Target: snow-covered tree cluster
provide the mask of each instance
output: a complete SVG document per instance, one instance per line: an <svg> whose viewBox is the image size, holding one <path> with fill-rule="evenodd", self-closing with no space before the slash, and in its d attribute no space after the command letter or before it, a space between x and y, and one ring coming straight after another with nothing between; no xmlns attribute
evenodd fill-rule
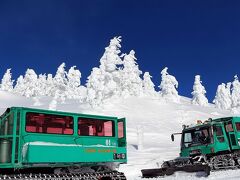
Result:
<svg viewBox="0 0 240 180"><path fill-rule="evenodd" d="M223 83L219 85L218 84L216 95L214 100L213 101L213 102L217 108L224 109L230 109L232 105L231 88L230 90L231 83L226 83L228 84Z"/></svg>
<svg viewBox="0 0 240 180"><path fill-rule="evenodd" d="M237 75L235 75L234 78L233 82L230 82L226 84L223 83L218 86L215 98L213 101L215 104L217 108L219 108L228 110L239 111L240 113L240 83Z"/></svg>
<svg viewBox="0 0 240 180"><path fill-rule="evenodd" d="M86 93L86 88L80 84L81 75L80 71L76 69L76 66L71 67L67 73L65 70L65 63L62 63L58 68L55 77L51 74L43 74L37 75L33 69L27 69L24 76L20 75L17 80L15 86L13 84L13 79L12 81L10 69L7 70L2 79L1 84L1 90L15 93L23 96L30 97L52 96L61 101L64 102L65 98L72 99L84 100L84 97Z"/></svg>
<svg viewBox="0 0 240 180"><path fill-rule="evenodd" d="M131 96L146 96L154 98L161 98L169 101L178 103L181 100L177 90L178 86L178 82L176 78L168 73L168 68L166 67L161 70L161 81L158 93L155 89L155 86L151 79L152 77L149 72L143 73L139 68L135 51L131 49L129 53L121 53L121 37L114 37L106 48L100 60L99 67L94 67L87 79L86 85L81 85L81 72L73 65L67 72L65 63L62 63L57 69L55 75L49 74L38 74L32 69L27 69L25 75L21 75L18 77L16 83L12 78L11 69L8 68L1 81L0 90L6 91L30 98L30 97L34 99L36 105L40 104L39 99L44 96L49 96L53 98L49 105L49 109L55 109L58 102L59 103L64 103L66 99L72 99L77 100L80 102L88 103L93 106L100 106L112 98L125 98ZM218 86L215 98L213 102L217 108L232 110L240 110L240 83L237 75L236 75L233 82L225 84L223 83ZM196 75L193 87L191 103L202 106L208 106L208 100L206 97L206 91L202 83L200 75Z"/></svg>
<svg viewBox="0 0 240 180"><path fill-rule="evenodd" d="M87 100L91 105L96 106L103 104L105 100L116 97L120 97L125 98L129 96L137 96L148 95L152 96L155 92L154 88L146 89L143 85L143 81L141 77L142 72L139 68L137 63L137 59L135 55L135 51L131 50L128 54L121 54L121 37L114 37L110 42L109 46L105 48L105 51L103 55L100 60L100 66L93 68L91 73L87 80ZM151 81L150 77L147 81ZM144 87L145 91L143 92Z"/></svg>
<svg viewBox="0 0 240 180"><path fill-rule="evenodd" d="M8 69L3 77L0 86L1 90L15 93L22 96L31 97L39 104L39 98L43 96L49 96L53 98L52 102L50 104L50 109L54 109L58 102L64 103L66 99L76 99L82 102L87 102L94 106L99 106L107 100L111 98L125 98L129 96L147 96L156 97L157 94L154 88L154 85L152 81L149 72L145 73L142 80L142 72L138 67L136 55L134 50L132 50L128 53L121 53L121 37L115 37L110 40L109 46L106 47L102 57L100 59L100 63L99 67L94 67L87 79L86 86L81 85L81 72L74 66L67 71L65 69L65 63L62 63L58 68L55 75L49 74L41 74L37 75L33 69L27 69L25 75L20 75L14 85L11 74L10 69Z"/></svg>

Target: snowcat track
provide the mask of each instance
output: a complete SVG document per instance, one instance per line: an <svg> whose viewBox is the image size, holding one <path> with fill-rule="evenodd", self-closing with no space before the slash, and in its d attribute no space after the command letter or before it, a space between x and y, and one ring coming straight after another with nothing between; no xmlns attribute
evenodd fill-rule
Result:
<svg viewBox="0 0 240 180"><path fill-rule="evenodd" d="M64 174L23 174L5 175L0 175L0 180L126 180L124 173L120 172L104 172L100 173L78 173L70 174L72 173Z"/></svg>
<svg viewBox="0 0 240 180"><path fill-rule="evenodd" d="M176 167L168 167L152 169L143 169L141 170L143 179L144 178L150 178L162 176L171 175L178 171L191 172L204 172L206 176L210 175L210 170L211 170L209 166L207 165L197 164L199 165L185 165L180 167L174 166Z"/></svg>

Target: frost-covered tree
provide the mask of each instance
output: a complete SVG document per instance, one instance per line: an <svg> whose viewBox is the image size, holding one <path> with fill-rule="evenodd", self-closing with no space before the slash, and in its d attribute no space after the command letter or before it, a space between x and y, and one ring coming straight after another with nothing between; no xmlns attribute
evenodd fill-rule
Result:
<svg viewBox="0 0 240 180"><path fill-rule="evenodd" d="M100 69L106 72L113 72L117 70L117 65L122 64L122 60L121 59L119 56L121 45L121 36L117 37L114 37L114 38L110 40L110 42L109 46L105 48L105 51L103 55L100 60Z"/></svg>
<svg viewBox="0 0 240 180"><path fill-rule="evenodd" d="M55 91L56 90L55 87L54 83L53 76L52 74L48 74L46 78L46 85L45 89L46 93L47 96L51 96L54 97Z"/></svg>
<svg viewBox="0 0 240 180"><path fill-rule="evenodd" d="M14 81L12 79L11 69L7 69L7 70L4 75L1 82L1 90L11 92L13 91L13 83Z"/></svg>
<svg viewBox="0 0 240 180"><path fill-rule="evenodd" d="M120 44L121 40L121 37L114 37L110 42L109 46L105 48L105 51L103 55L100 60L100 67L98 68L93 68L91 74L88 78L87 85L87 93L89 97L87 98L92 105L98 105L102 103L104 99L110 98L112 97L120 94L120 74L117 66L122 64L122 61L119 55L121 46Z"/></svg>
<svg viewBox="0 0 240 180"><path fill-rule="evenodd" d="M179 99L178 91L175 89L178 88L178 82L174 76L168 74L167 70L169 69L166 66L161 72L161 79L162 79L159 87L160 89L160 97L161 95L164 99L175 102L179 102L180 97Z"/></svg>
<svg viewBox="0 0 240 180"><path fill-rule="evenodd" d="M24 93L23 93L25 89L24 80L23 76L21 75L20 75L17 80L16 84L14 88L14 93L21 95L24 95Z"/></svg>
<svg viewBox="0 0 240 180"><path fill-rule="evenodd" d="M95 106L99 106L103 103L104 91L104 75L103 75L101 70L100 69L95 67L94 69L93 67L91 74L88 78L87 83L87 100L91 105L95 107Z"/></svg>
<svg viewBox="0 0 240 180"><path fill-rule="evenodd" d="M232 107L235 108L240 107L240 83L237 75L234 76L234 81L232 83Z"/></svg>
<svg viewBox="0 0 240 180"><path fill-rule="evenodd" d="M193 92L191 93L193 96L192 100L192 104L194 104L202 106L207 106L208 104L208 100L205 95L206 93L206 91L203 85L202 86L202 81L200 79L200 75L197 75L196 74L194 83L193 88Z"/></svg>
<svg viewBox="0 0 240 180"><path fill-rule="evenodd" d="M143 76L143 93L146 95L151 96L155 96L156 94L155 88L154 88L155 86L151 79L153 77L148 73L150 72L145 72Z"/></svg>
<svg viewBox="0 0 240 180"><path fill-rule="evenodd" d="M58 99L59 101L60 99L62 104L63 102L64 104L66 97L67 81L65 67L65 63L63 63L58 67L55 77L53 79L53 83L55 88L54 89L53 93L54 97Z"/></svg>
<svg viewBox="0 0 240 180"><path fill-rule="evenodd" d="M26 72L23 80L24 88L22 92L22 95L28 97L32 97L40 95L37 93L39 93L38 88L38 77L34 70L32 69L27 69L27 71Z"/></svg>
<svg viewBox="0 0 240 180"><path fill-rule="evenodd" d="M70 99L78 99L82 101L85 98L84 87L80 86L81 84L81 80L80 82L81 77L81 73L78 69L74 69L77 67L75 66L74 66L70 68L67 74L68 83L67 86L67 97Z"/></svg>
<svg viewBox="0 0 240 180"><path fill-rule="evenodd" d="M38 94L39 96L43 96L47 95L48 96L47 92L46 94L47 82L46 75L44 74L40 74L38 80L37 87L38 85L37 89L38 87Z"/></svg>
<svg viewBox="0 0 240 180"><path fill-rule="evenodd" d="M123 63L123 68L121 71L121 89L123 97L132 96L137 96L141 95L143 90L142 87L142 80L140 77L140 76L142 73L143 72L139 70L138 65L136 61L137 59L135 56L135 51L131 50L129 54L125 54L124 56Z"/></svg>
<svg viewBox="0 0 240 180"><path fill-rule="evenodd" d="M224 109L230 109L232 104L230 88L231 87L231 83L227 83L227 85L223 83L220 85L218 85L218 86L215 98L213 101L213 102L217 108Z"/></svg>

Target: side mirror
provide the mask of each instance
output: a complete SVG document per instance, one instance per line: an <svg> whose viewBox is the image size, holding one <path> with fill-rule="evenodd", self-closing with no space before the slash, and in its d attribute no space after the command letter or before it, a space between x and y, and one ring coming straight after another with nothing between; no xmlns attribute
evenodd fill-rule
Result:
<svg viewBox="0 0 240 180"><path fill-rule="evenodd" d="M171 138L171 140L174 141L174 135L172 133Z"/></svg>

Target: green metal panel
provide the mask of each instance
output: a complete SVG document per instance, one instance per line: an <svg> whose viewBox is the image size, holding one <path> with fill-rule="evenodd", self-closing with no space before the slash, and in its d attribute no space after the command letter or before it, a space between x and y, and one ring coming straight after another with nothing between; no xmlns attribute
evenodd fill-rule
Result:
<svg viewBox="0 0 240 180"><path fill-rule="evenodd" d="M72 145L53 145L55 144L49 145L33 144L29 143L31 144L25 145L26 154L24 156L24 163L72 163L93 162L113 162L113 154L116 153L126 153L125 149L123 148L110 147L82 146L78 146L74 144ZM125 162L125 160L116 160L116 162Z"/></svg>

